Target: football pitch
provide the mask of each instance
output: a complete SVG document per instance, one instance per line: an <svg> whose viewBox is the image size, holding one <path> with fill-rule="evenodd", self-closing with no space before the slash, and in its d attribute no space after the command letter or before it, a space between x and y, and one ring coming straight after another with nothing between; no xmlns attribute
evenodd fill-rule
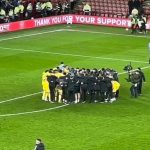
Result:
<svg viewBox="0 0 150 150"><path fill-rule="evenodd" d="M148 62L149 54L147 45L150 41L149 34L145 35L139 34L131 36L130 32L120 28L112 28L96 26L74 25L70 27L66 25L59 25L57 26L45 27L32 30L26 30L18 32L1 34L0 39L0 126L0 144L1 150L30 150L34 149L35 139L41 138L46 146L46 150L150 150L150 93L150 66ZM43 102L41 99L41 80L42 72L51 68L57 67L62 61L70 67L89 68L114 68L119 74L119 78L121 86L119 99L113 103L91 103L66 105L62 104ZM146 83L143 84L143 94L136 99L130 97L130 88L131 84L124 79L128 77L123 68L131 62L134 69L138 67L142 67L146 78Z"/></svg>

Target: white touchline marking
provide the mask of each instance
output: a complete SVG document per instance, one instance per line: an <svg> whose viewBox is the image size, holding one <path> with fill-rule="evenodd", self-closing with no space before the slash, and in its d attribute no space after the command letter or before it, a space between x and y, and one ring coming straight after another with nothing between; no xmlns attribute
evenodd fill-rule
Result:
<svg viewBox="0 0 150 150"><path fill-rule="evenodd" d="M29 34L25 34L18 36L11 37L2 39L0 39L0 42L10 40L21 38L25 37L29 37L32 36L45 34L50 33L56 32L67 31L76 32L89 33L102 34L111 35L115 35L124 36L131 37L146 38L150 38L149 36L145 36L131 35L121 34L113 33L105 32L91 31L82 30L68 29L57 29L59 30L46 31L38 33Z"/></svg>
<svg viewBox="0 0 150 150"><path fill-rule="evenodd" d="M139 36L141 35L133 35L129 34L131 35L126 34L116 33L107 32L95 31L84 30L72 29L65 29L61 31L63 31L77 32L86 33L100 34L102 34L106 35L104 34L109 35L123 36L131 37L144 38L150 38L149 36L145 35L141 36L143 35Z"/></svg>
<svg viewBox="0 0 150 150"><path fill-rule="evenodd" d="M6 49L11 51L30 52L37 53L50 54L54 55L67 56L78 57L89 58L100 59L105 60L120 61L128 62L141 63L148 64L148 60L147 62L135 60L122 59L116 58L102 57L91 56L85 55L74 54L68 53L60 53L54 52L42 51L38 50L24 49L13 48L5 47L0 47L0 49Z"/></svg>
<svg viewBox="0 0 150 150"><path fill-rule="evenodd" d="M70 104L66 104L64 105L58 106L46 109L37 110L37 111L24 112L20 113L8 114L4 114L0 115L0 118L3 117L16 116L28 114L31 114L36 113L49 111L54 110L68 106Z"/></svg>
<svg viewBox="0 0 150 150"><path fill-rule="evenodd" d="M150 68L150 66L146 66L141 68L142 70L145 69ZM123 73L118 73L118 75L126 74L128 72L121 72ZM132 70L130 71L133 71L138 70L136 69Z"/></svg>
<svg viewBox="0 0 150 150"><path fill-rule="evenodd" d="M45 34L50 33L59 32L64 30L62 29L57 29L59 30L46 31L37 33L29 34L25 34L18 36L11 37L2 39L0 39L0 42L10 40L21 38L25 37L29 37L32 36Z"/></svg>
<svg viewBox="0 0 150 150"><path fill-rule="evenodd" d="M16 100L21 99L32 96L42 93L43 92L38 92L34 93L22 96L14 98L9 99L4 101L0 101L0 104L12 101Z"/></svg>

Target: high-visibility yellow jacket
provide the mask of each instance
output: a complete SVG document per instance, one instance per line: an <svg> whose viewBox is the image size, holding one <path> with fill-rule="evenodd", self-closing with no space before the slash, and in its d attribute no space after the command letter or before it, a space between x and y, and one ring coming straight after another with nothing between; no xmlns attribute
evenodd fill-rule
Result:
<svg viewBox="0 0 150 150"><path fill-rule="evenodd" d="M4 9L1 9L0 14L2 16L6 16L6 13Z"/></svg>
<svg viewBox="0 0 150 150"><path fill-rule="evenodd" d="M84 5L83 10L84 11L91 11L91 6L89 4L85 4L87 5Z"/></svg>
<svg viewBox="0 0 150 150"><path fill-rule="evenodd" d="M53 7L51 2L46 2L46 9L51 10Z"/></svg>
<svg viewBox="0 0 150 150"><path fill-rule="evenodd" d="M14 14L17 16L19 12L19 10L20 10L18 6L16 6L14 10Z"/></svg>
<svg viewBox="0 0 150 150"><path fill-rule="evenodd" d="M24 11L24 7L21 3L18 7L19 7L20 13L23 13Z"/></svg>

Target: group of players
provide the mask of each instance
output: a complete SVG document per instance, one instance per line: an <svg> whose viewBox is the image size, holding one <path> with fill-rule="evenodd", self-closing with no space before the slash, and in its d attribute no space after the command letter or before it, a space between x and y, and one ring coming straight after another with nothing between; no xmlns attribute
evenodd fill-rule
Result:
<svg viewBox="0 0 150 150"><path fill-rule="evenodd" d="M100 103L107 102L111 102L111 103L116 100L119 96L119 90L120 84L118 79L118 75L116 71L112 69L107 68L107 69L103 68L99 70L95 68L93 69L89 69L81 68L83 69L75 68L71 68L67 66L62 62L61 63L58 67L53 69L47 70L42 74L42 81L43 91L42 100L51 102L52 103L56 102L61 103L81 103L90 102L88 103L97 102L102 102Z"/></svg>

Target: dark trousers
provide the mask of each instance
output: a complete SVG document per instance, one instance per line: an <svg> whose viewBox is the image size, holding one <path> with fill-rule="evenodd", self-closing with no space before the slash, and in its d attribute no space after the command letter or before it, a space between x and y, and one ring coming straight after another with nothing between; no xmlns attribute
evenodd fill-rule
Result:
<svg viewBox="0 0 150 150"><path fill-rule="evenodd" d="M87 89L82 89L81 87L81 101L84 102L86 101L87 97Z"/></svg>
<svg viewBox="0 0 150 150"><path fill-rule="evenodd" d="M73 102L74 100L74 91L72 90L68 90L68 102Z"/></svg>
<svg viewBox="0 0 150 150"><path fill-rule="evenodd" d="M102 91L100 92L101 96L101 102L104 102L107 98L108 100L108 96L107 91Z"/></svg>
<svg viewBox="0 0 150 150"><path fill-rule="evenodd" d="M94 102L95 94L95 93L94 89L90 89L89 92L90 96L89 94L90 98L90 102L89 100L90 103Z"/></svg>
<svg viewBox="0 0 150 150"><path fill-rule="evenodd" d="M138 88L134 85L132 85L130 89L131 95L132 96L136 98L138 97L138 89L137 91Z"/></svg>
<svg viewBox="0 0 150 150"><path fill-rule="evenodd" d="M142 92L142 82L139 82L137 90L138 90L138 94L141 94Z"/></svg>
<svg viewBox="0 0 150 150"><path fill-rule="evenodd" d="M140 29L141 33L143 30L145 34L146 32L146 26L143 22Z"/></svg>
<svg viewBox="0 0 150 150"><path fill-rule="evenodd" d="M50 87L50 91L51 101L55 101L55 87L51 86Z"/></svg>
<svg viewBox="0 0 150 150"><path fill-rule="evenodd" d="M68 99L67 92L67 87L63 87L62 90L63 90L62 97L65 101L66 100Z"/></svg>
<svg viewBox="0 0 150 150"><path fill-rule="evenodd" d="M96 100L100 101L101 93L100 95L100 90L95 90L95 100Z"/></svg>

